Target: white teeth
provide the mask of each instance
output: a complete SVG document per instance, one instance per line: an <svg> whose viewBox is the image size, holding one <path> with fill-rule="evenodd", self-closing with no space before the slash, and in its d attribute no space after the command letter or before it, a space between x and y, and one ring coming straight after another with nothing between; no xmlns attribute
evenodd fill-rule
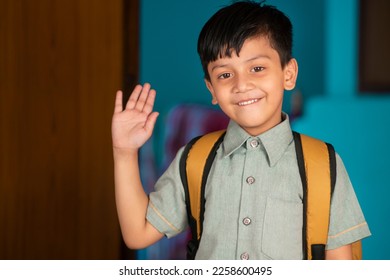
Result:
<svg viewBox="0 0 390 280"><path fill-rule="evenodd" d="M254 99L250 100L241 102L238 103L239 106L243 106L252 104L258 101L258 99Z"/></svg>

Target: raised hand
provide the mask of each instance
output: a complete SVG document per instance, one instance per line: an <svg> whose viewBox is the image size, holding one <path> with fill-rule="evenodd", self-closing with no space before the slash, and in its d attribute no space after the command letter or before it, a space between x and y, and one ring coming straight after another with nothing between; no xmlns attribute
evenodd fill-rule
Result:
<svg viewBox="0 0 390 280"><path fill-rule="evenodd" d="M128 151L137 150L151 137L158 114L157 112L153 112L153 108L156 94L155 90L151 88L150 84L145 83L144 86L138 85L135 87L128 101L124 110L123 111L122 95L123 95L122 91L118 91L116 95L115 106L112 122L112 137L114 150Z"/></svg>

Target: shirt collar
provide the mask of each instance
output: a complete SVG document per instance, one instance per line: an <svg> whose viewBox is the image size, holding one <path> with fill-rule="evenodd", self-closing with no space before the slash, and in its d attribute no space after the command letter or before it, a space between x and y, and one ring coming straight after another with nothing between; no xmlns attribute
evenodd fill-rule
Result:
<svg viewBox="0 0 390 280"><path fill-rule="evenodd" d="M223 144L223 155L228 156L232 154L241 147L246 147L245 142L250 138L257 138L263 146L268 158L269 164L270 166L274 166L278 162L294 139L293 138L288 115L282 112L282 122L276 126L265 132L255 137L250 135L242 128L235 122L231 120L229 123Z"/></svg>

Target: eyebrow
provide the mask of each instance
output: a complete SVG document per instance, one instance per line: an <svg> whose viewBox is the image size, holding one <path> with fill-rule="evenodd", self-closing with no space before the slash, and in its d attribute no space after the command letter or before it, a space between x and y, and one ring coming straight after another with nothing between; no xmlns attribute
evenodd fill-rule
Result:
<svg viewBox="0 0 390 280"><path fill-rule="evenodd" d="M258 55L252 58L250 58L243 62L248 62L259 59L260 58L272 59L269 57L271 56L265 55ZM218 64L212 67L211 72L212 72L217 68L221 68L225 67L229 65L229 63L225 63L227 64Z"/></svg>

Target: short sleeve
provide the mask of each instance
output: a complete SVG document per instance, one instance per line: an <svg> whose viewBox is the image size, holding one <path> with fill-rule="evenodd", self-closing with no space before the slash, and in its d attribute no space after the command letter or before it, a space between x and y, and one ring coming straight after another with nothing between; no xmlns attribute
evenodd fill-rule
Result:
<svg viewBox="0 0 390 280"><path fill-rule="evenodd" d="M146 218L155 228L169 238L174 236L180 233L186 229L188 224L187 219L184 190L181 181L179 168L180 158L184 148L181 148L168 168L158 180L155 185L155 190L149 194L149 203Z"/></svg>
<svg viewBox="0 0 390 280"><path fill-rule="evenodd" d="M371 235L368 225L365 219L357 198L350 180L344 165L339 155L336 154L337 175L336 179L336 183L331 203L330 224L328 238L327 249L334 249L354 242L358 240L362 239Z"/></svg>

